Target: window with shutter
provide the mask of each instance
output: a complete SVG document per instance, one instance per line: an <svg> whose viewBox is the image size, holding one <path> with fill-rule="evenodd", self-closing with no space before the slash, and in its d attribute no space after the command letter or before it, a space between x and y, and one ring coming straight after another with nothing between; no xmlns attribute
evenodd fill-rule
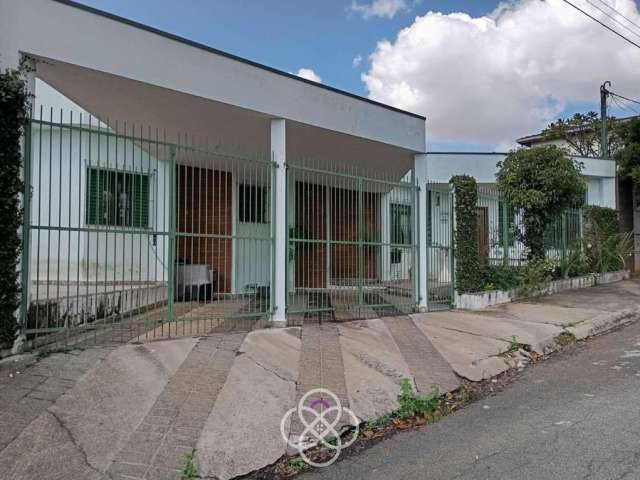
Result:
<svg viewBox="0 0 640 480"><path fill-rule="evenodd" d="M149 228L149 175L136 173L122 172L96 168L89 168L87 172L86 215L86 225L119 226L137 228Z"/></svg>

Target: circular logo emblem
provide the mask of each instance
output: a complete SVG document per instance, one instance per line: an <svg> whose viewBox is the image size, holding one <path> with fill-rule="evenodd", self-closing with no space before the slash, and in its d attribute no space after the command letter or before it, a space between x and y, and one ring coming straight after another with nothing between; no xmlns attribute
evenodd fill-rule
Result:
<svg viewBox="0 0 640 480"><path fill-rule="evenodd" d="M329 390L321 388L309 390L300 400L297 406L286 412L281 421L281 434L286 443L297 450L304 461L308 464L315 467L325 467L335 462L343 449L351 445L357 438L359 430L359 421L355 414L348 407L343 407L338 397ZM321 445L331 450L333 454L329 460L322 462L316 462L307 457L306 450L311 447ZM350 425L356 428L348 442L343 441L340 435L340 426ZM292 430L298 421L303 427L301 433L293 432L289 435L286 430L286 423L290 418Z"/></svg>

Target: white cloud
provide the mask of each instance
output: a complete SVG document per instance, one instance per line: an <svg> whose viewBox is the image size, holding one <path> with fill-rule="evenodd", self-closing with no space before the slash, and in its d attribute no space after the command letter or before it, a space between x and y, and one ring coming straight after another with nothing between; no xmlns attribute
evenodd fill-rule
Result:
<svg viewBox="0 0 640 480"><path fill-rule="evenodd" d="M299 76L299 77L319 83L323 83L321 78L313 69L307 68L300 68L295 75Z"/></svg>
<svg viewBox="0 0 640 480"><path fill-rule="evenodd" d="M360 14L363 18L367 19L371 17L387 18L391 19L399 12L408 9L408 5L406 0L374 0L370 3L360 3L355 0L353 0L348 10Z"/></svg>
<svg viewBox="0 0 640 480"><path fill-rule="evenodd" d="M355 68L359 67L361 65L363 58L361 55L357 55L357 56L353 58L352 62L352 66Z"/></svg>
<svg viewBox="0 0 640 480"><path fill-rule="evenodd" d="M426 115L429 141L501 144L510 144L518 136L536 132L560 114L570 102L599 102L599 85L605 80L612 80L612 90L634 97L640 96L640 85L637 80L640 69L640 51L559 0L519 0L501 6L489 15L475 18L463 13L444 14L432 12L416 18L413 24L399 32L395 41L380 40L372 56L369 71L361 76L370 98ZM640 15L633 0L611 0L611 4L636 23L640 23Z"/></svg>

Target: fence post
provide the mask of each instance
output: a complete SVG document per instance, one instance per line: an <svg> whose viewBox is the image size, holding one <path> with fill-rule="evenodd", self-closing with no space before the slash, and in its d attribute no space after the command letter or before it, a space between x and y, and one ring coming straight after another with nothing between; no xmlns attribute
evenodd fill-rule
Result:
<svg viewBox="0 0 640 480"><path fill-rule="evenodd" d="M273 210L274 216L272 220L275 226L274 231L275 254L274 265L275 269L273 286L275 290L271 321L274 326L286 326L287 322L286 314L287 304L288 242L287 188L286 133L286 121L282 119L271 119L270 134L271 156L272 160L278 166L275 170L275 182L272 187L275 191L275 206Z"/></svg>
<svg viewBox="0 0 640 480"><path fill-rule="evenodd" d="M357 207L357 237L358 241L357 252L357 258L358 280L357 284L358 288L358 305L360 310L364 304L363 286L364 280L364 216L363 193L363 181L362 177L358 176Z"/></svg>
<svg viewBox="0 0 640 480"><path fill-rule="evenodd" d="M31 125L32 119L30 114L25 129L24 137L23 156L23 180L24 184L23 197L23 205L22 246L20 270L21 280L21 286L20 322L19 326L22 336L27 328L29 302L30 278L30 246L31 202Z"/></svg>
<svg viewBox="0 0 640 480"><path fill-rule="evenodd" d="M428 311L428 235L427 233L428 223L427 219L429 214L427 202L428 190L427 179L428 175L427 158L427 154L418 154L414 156L414 166L417 206L416 210L417 218L415 227L417 243L417 253L418 261L414 263L415 275L417 279L417 302L419 310L424 311Z"/></svg>
<svg viewBox="0 0 640 480"><path fill-rule="evenodd" d="M176 171L175 173L176 165L175 163L176 149L173 144L170 148L169 181L169 230L168 263L168 321L173 322L175 313L174 308L175 269L176 226Z"/></svg>

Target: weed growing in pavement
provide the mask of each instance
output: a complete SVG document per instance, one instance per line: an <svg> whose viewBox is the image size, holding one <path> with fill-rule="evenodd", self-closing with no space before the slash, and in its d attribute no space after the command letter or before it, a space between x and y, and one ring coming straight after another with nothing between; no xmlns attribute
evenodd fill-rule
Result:
<svg viewBox="0 0 640 480"><path fill-rule="evenodd" d="M181 480L194 480L200 477L195 463L195 448L191 452L185 455L185 462L182 473Z"/></svg>
<svg viewBox="0 0 640 480"><path fill-rule="evenodd" d="M564 347L574 343L578 340L577 339L574 334L570 332L565 330L555 338L555 342L561 347Z"/></svg>
<svg viewBox="0 0 640 480"><path fill-rule="evenodd" d="M401 390L398 399L400 406L392 415L401 420L405 420L414 417L432 413L437 409L441 402L439 389L435 385L429 394L422 396L417 396L414 391L409 379L403 379L401 386Z"/></svg>
<svg viewBox="0 0 640 480"><path fill-rule="evenodd" d="M510 340L506 339L503 340L509 343L509 347L504 351L499 352L497 356L504 357L509 356L516 352L520 349L520 345L518 341L518 339L516 335L512 335L511 339Z"/></svg>
<svg viewBox="0 0 640 480"><path fill-rule="evenodd" d="M293 458L289 463L289 466L297 473L303 472L303 471L307 469L308 465L302 458L298 457L295 457L297 458Z"/></svg>
<svg viewBox="0 0 640 480"><path fill-rule="evenodd" d="M365 430L370 430L382 428L387 427L392 421L392 414L385 414L377 417L370 418L365 425Z"/></svg>

